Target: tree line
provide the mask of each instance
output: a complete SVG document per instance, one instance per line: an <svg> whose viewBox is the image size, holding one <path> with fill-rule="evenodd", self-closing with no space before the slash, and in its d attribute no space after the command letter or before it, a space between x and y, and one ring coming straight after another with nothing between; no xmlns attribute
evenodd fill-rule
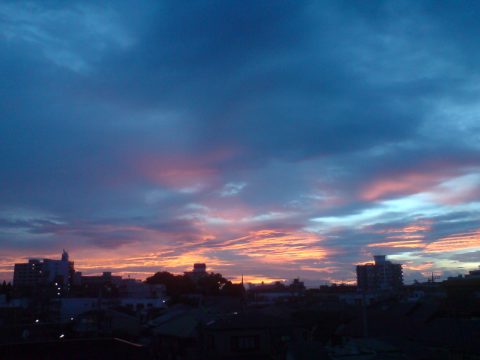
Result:
<svg viewBox="0 0 480 360"><path fill-rule="evenodd" d="M229 296L242 297L245 291L242 284L234 284L218 273L208 273L197 278L193 278L188 275L176 275L166 271L158 272L146 279L146 284L163 284L166 288L167 295L174 297L190 294L201 294L207 296Z"/></svg>

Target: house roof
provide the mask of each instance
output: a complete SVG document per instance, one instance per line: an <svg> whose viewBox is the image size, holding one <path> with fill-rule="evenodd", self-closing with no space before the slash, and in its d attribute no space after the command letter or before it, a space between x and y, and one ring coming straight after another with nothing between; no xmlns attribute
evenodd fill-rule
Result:
<svg viewBox="0 0 480 360"><path fill-rule="evenodd" d="M199 324L198 318L191 314L187 313L178 316L153 328L153 334L158 335L169 336L181 338L192 338L196 337L197 333L196 331Z"/></svg>
<svg viewBox="0 0 480 360"><path fill-rule="evenodd" d="M211 330L221 330L246 329L264 329L278 327L283 327L289 325L286 321L277 317L266 315L259 313L243 313L239 314L235 314L229 315L217 320L207 323L206 329Z"/></svg>
<svg viewBox="0 0 480 360"><path fill-rule="evenodd" d="M67 358L71 360L103 360L107 358L128 360L141 359L147 358L148 353L142 345L136 344L123 340L115 338L91 338L87 339L64 339L61 341L25 342L14 344L0 345L0 358L5 360L32 359L42 360Z"/></svg>
<svg viewBox="0 0 480 360"><path fill-rule="evenodd" d="M191 338L196 336L196 332L198 325L206 320L206 314L201 310L182 307L173 309L158 317L149 322L149 324L153 329L154 334L159 335L170 336L184 338Z"/></svg>
<svg viewBox="0 0 480 360"><path fill-rule="evenodd" d="M469 318L464 319L446 315L440 311L440 307L427 303L410 306L394 306L384 309L368 309L367 313L368 335L380 339L389 339L408 348L412 344L433 347L455 349L467 352L475 352L477 339L480 335L480 320ZM355 320L338 329L337 334L358 338L363 336L363 321L362 316L358 316Z"/></svg>

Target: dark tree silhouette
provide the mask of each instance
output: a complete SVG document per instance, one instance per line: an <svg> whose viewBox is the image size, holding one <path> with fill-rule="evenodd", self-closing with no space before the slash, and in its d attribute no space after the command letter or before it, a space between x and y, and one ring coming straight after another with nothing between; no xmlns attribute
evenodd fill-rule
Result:
<svg viewBox="0 0 480 360"><path fill-rule="evenodd" d="M202 294L207 295L218 295L222 287L230 281L224 278L221 274L217 273L211 273L200 278L197 283L197 288Z"/></svg>
<svg viewBox="0 0 480 360"><path fill-rule="evenodd" d="M152 276L146 279L146 283L151 284L162 284L166 286L167 295L174 297L177 296L194 293L200 293L204 295L219 295L223 286L229 282L228 280L218 273L210 273L195 279L187 275L175 275L165 271L163 272L158 272Z"/></svg>
<svg viewBox="0 0 480 360"><path fill-rule="evenodd" d="M233 283L229 281L222 287L221 291L221 295L225 296L241 298L243 299L245 297L246 293L243 284L233 284Z"/></svg>
<svg viewBox="0 0 480 360"><path fill-rule="evenodd" d="M174 275L168 272L158 272L150 277L146 278L146 283L151 284L162 284L166 286L167 295L172 296L177 296L195 292L195 285L191 279L185 276L181 275Z"/></svg>

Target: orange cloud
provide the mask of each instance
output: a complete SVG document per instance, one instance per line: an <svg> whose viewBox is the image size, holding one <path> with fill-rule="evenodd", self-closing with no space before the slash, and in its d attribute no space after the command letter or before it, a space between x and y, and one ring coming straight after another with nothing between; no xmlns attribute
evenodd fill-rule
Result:
<svg viewBox="0 0 480 360"><path fill-rule="evenodd" d="M426 244L423 244L421 240L407 240L405 241L394 241L379 243L374 243L366 245L369 247L380 247L401 248L424 248Z"/></svg>
<svg viewBox="0 0 480 360"><path fill-rule="evenodd" d="M416 235L403 235L387 236L386 238L394 240L421 240L425 237L423 235L419 235L415 234Z"/></svg>
<svg viewBox="0 0 480 360"><path fill-rule="evenodd" d="M423 271L431 269L434 263L432 262L428 262L419 264L415 264L411 262L407 262L403 264L403 268L407 270L416 271Z"/></svg>
<svg viewBox="0 0 480 360"><path fill-rule="evenodd" d="M377 243L373 243L366 245L369 247L379 247L402 248L423 248L427 245L424 242L425 235L423 234L431 228L429 223L424 221L424 222L418 224L414 224L399 228L381 229L383 230L374 231L375 233L384 234L395 234L393 235L384 236L386 241Z"/></svg>
<svg viewBox="0 0 480 360"><path fill-rule="evenodd" d="M373 232L379 234L402 233L415 233L427 231L431 229L431 222L427 221L421 221L420 223L409 225L404 227L396 228L392 228L377 230Z"/></svg>
<svg viewBox="0 0 480 360"><path fill-rule="evenodd" d="M399 229L402 231L400 232L409 233L413 233L423 231L427 231L431 229L431 226L428 224L421 224L417 225L412 225Z"/></svg>
<svg viewBox="0 0 480 360"><path fill-rule="evenodd" d="M451 235L429 244L425 247L425 251L431 253L443 252L447 252L471 249L475 249L480 248L480 229L472 232L466 233Z"/></svg>
<svg viewBox="0 0 480 360"><path fill-rule="evenodd" d="M253 258L261 258L263 262L289 262L298 260L313 259L321 259L327 257L327 251L319 246L318 243L321 239L316 235L311 233L295 231L291 232L284 232L266 229L257 231L250 232L249 235L224 242L221 246L221 250L233 250L238 254L247 256Z"/></svg>
<svg viewBox="0 0 480 360"><path fill-rule="evenodd" d="M324 280L326 280L331 283L347 285L356 285L357 283L357 282L356 278L347 279L329 278L328 278Z"/></svg>
<svg viewBox="0 0 480 360"><path fill-rule="evenodd" d="M338 268L334 267L329 267L319 268L311 266L302 266L301 265L300 270L304 271L315 272L326 274L330 274L335 272L338 271Z"/></svg>

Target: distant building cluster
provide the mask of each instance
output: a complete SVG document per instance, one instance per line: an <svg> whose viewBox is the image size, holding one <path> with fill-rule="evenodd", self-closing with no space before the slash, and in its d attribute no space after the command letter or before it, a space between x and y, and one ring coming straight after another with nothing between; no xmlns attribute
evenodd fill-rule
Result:
<svg viewBox="0 0 480 360"><path fill-rule="evenodd" d="M392 263L383 255L374 256L374 263L356 266L358 285L333 284L307 289L299 277L290 282L251 284L246 292L243 283L233 284L220 274L208 273L206 263L197 263L182 276L159 271L144 282L104 272L100 275L85 276L75 270L65 250L60 259L32 259L25 263L15 265L15 286L4 283L0 290L0 358L15 359L31 358L48 353L47 358L64 358L66 354L82 354L81 359L106 358L177 359L195 360L204 359L468 359L478 359L478 336L480 329L478 314L480 303L480 269L437 283L434 276L426 282L403 286L402 265ZM218 286L217 291L204 291L213 285ZM99 355L91 355L96 347Z"/></svg>
<svg viewBox="0 0 480 360"><path fill-rule="evenodd" d="M17 296L38 299L56 299L59 317L64 320L83 312L89 310L114 306L126 306L134 310L145 308L164 307L166 302L165 286L161 284L148 284L139 280L115 276L110 272L103 272L102 275L86 276L74 269L74 262L69 260L69 254L64 250L59 260L53 259L29 259L27 263L18 263L14 265L13 287Z"/></svg>
<svg viewBox="0 0 480 360"><path fill-rule="evenodd" d="M449 277L448 280L462 280L460 279L471 280L480 279L480 268L476 270L469 271L469 273L464 275L459 274L457 277Z"/></svg>
<svg viewBox="0 0 480 360"><path fill-rule="evenodd" d="M385 255L376 255L374 258L374 263L362 265L357 265L356 269L357 277L357 288L361 291L372 291L391 290L400 289L403 285L403 279L402 264L395 264L387 260Z"/></svg>
<svg viewBox="0 0 480 360"><path fill-rule="evenodd" d="M109 294L100 294L101 291L110 290L114 287L118 290L119 295L126 297L148 297L156 295L155 291L159 291L158 286L148 285L139 280L128 278L124 279L120 276L115 276L110 272L103 272L102 275L92 276L85 276L80 272L74 270L74 262L69 260L69 254L64 249L60 260L48 259L29 259L27 263L18 263L14 265L14 271L13 284L16 289L22 291L35 290L42 287L54 286L59 295L68 295L77 292L81 289L84 294L90 294L94 296L101 295L106 296Z"/></svg>

